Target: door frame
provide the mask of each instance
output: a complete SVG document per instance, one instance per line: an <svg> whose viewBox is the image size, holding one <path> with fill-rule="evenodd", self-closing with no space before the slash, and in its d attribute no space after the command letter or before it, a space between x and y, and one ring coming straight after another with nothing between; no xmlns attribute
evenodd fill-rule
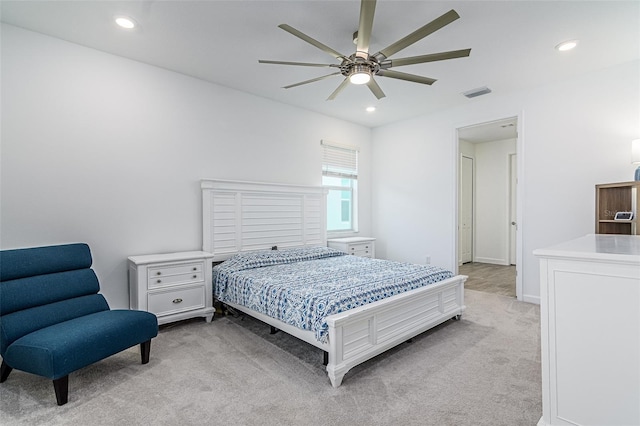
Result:
<svg viewBox="0 0 640 426"><path fill-rule="evenodd" d="M471 160L471 207L471 225L470 223L471 231L471 261L472 263L474 258L475 252L475 158L462 153L460 153L458 158L461 166L463 159L467 158L467 159ZM459 256L457 260L459 266L463 263ZM460 187L458 187L458 191L459 203L461 194ZM460 225L458 222L458 231L460 232ZM460 220L459 213L458 215L458 220ZM460 240L458 238L458 243L460 244ZM458 255L460 256L460 251L458 251ZM458 237L460 239L460 234L459 232ZM460 204L458 204L458 208L460 208ZM462 182L458 182L459 185ZM459 172L462 173L462 170Z"/></svg>
<svg viewBox="0 0 640 426"><path fill-rule="evenodd" d="M523 231L525 224L523 220L524 180L524 161L525 157L524 140L524 111L519 111L515 113L496 114L484 119L476 119L454 125L452 134L454 139L452 144L453 150L453 186L455 193L453 197L453 211L455 216L453 230L453 264L457 275L459 268L459 188L460 158L459 129L471 126L483 124L496 121L500 121L515 117L517 121L516 154L517 174L516 195L516 223L518 224L516 232L516 297L518 301L523 301L523 287L522 283L523 271Z"/></svg>

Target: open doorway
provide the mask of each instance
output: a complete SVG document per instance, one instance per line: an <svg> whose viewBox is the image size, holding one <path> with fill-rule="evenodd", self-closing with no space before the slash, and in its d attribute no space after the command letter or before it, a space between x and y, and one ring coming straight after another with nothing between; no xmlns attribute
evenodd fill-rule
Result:
<svg viewBox="0 0 640 426"><path fill-rule="evenodd" d="M458 206L457 251L459 273L469 276L466 288L514 297L521 297L521 285L517 279L518 261L518 214L517 207L518 187L517 183L518 169L518 116L457 128L458 155L457 159L458 179L457 192Z"/></svg>

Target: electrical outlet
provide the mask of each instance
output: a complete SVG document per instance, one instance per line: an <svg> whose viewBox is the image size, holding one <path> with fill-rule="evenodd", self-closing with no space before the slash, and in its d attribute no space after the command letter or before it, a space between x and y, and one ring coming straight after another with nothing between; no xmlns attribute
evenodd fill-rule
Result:
<svg viewBox="0 0 640 426"><path fill-rule="evenodd" d="M426 255L425 258L425 262L426 264L430 264L431 262L431 257L430 255Z"/></svg>

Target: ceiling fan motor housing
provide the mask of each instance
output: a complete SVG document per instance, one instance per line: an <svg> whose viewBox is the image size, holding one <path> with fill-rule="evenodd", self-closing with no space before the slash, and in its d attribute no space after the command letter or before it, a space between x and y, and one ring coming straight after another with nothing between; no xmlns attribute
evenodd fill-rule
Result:
<svg viewBox="0 0 640 426"><path fill-rule="evenodd" d="M374 58L370 57L366 59L359 57L354 54L347 59L343 60L340 66L340 71L343 76L348 77L353 74L358 73L368 73L374 76L380 68L379 64Z"/></svg>

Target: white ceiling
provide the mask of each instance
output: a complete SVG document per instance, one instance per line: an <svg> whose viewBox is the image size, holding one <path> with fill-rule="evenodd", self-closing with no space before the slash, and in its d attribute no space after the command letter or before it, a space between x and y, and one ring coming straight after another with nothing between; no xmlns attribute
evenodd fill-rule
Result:
<svg viewBox="0 0 640 426"><path fill-rule="evenodd" d="M491 96L565 79L575 75L638 59L640 55L640 2L636 1L378 1L370 44L373 51L382 49L451 9L455 9L461 18L393 56L398 58L472 47L471 57L396 68L401 71L436 78L438 82L429 86L381 77L376 80L388 97L377 100L365 86L349 86L333 101L325 101L342 80L341 75L287 90L280 87L331 73L334 69L259 64L258 59L306 62L337 63L334 58L277 27L286 23L347 56L356 50L351 38L358 25L360 4L359 0L343 1L186 1L2 1L0 11L3 22L254 94L263 97L371 127L375 127L440 109L478 101L484 98L467 99L461 93L483 86L492 89ZM128 31L117 28L112 20L115 15L129 15L139 22L139 29ZM580 44L572 52L558 53L553 46L568 39L580 39ZM375 105L378 111L367 113L364 107Z"/></svg>

